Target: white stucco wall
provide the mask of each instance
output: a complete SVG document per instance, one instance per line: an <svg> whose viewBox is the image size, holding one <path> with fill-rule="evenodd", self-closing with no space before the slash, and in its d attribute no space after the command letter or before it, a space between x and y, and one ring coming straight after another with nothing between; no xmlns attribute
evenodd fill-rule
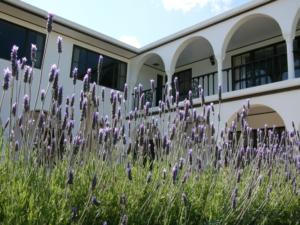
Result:
<svg viewBox="0 0 300 225"><path fill-rule="evenodd" d="M57 41L57 37L60 36L63 38L62 52L59 65L60 74L59 79L59 86L63 84L63 93L64 103L67 96L71 97L73 93L73 85L71 77L70 79L72 54L73 50L73 45L77 45L110 57L120 60L124 62L128 62L128 59L124 58L101 49L100 45L98 49L85 43L54 32L50 32L48 44L46 47L46 54L44 58L43 77L41 85L41 89L47 89L48 81L48 76L51 65L58 64ZM6 20L39 32L45 33L45 29L32 24L4 14L0 13L0 17ZM41 69L34 69L32 88L31 109L33 109L38 89L39 78L41 75ZM82 89L82 81L78 80L75 89L75 109L76 107L75 114L76 126L80 118L79 104L80 92ZM7 92L4 101L1 116L2 121L6 121L9 116L9 92ZM10 67L10 61L6 60L0 59L0 67L1 75L6 67ZM110 115L111 111L110 103L104 107L102 105L99 109L103 110L100 115ZM106 98L104 102L108 103L111 89L105 87L105 94ZM51 88L48 93L44 110L48 109L50 100ZM21 87L21 100L19 104L20 112L23 106L23 87ZM20 84L23 85L22 74L20 77ZM39 103L36 109L39 110L41 105L39 100ZM1 87L0 94L4 93ZM100 91L103 87L99 86ZM64 116L64 108L62 111ZM24 56L19 55L20 58Z"/></svg>

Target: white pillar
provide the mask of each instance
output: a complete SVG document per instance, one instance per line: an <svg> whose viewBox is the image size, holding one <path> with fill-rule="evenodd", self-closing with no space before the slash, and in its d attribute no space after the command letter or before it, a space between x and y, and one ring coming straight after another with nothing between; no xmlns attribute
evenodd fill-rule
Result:
<svg viewBox="0 0 300 225"><path fill-rule="evenodd" d="M221 86L223 89L224 91L223 82L223 56L215 56L217 62L218 74L218 85L222 85Z"/></svg>
<svg viewBox="0 0 300 225"><path fill-rule="evenodd" d="M169 94L169 89L172 89L172 81L173 73L169 71L166 71L167 79L167 81L166 85L168 85L168 92Z"/></svg>
<svg viewBox="0 0 300 225"><path fill-rule="evenodd" d="M286 42L287 51L287 55L288 71L288 79L294 79L295 77L294 59L294 55L293 48L294 37L291 35L284 35L284 38Z"/></svg>

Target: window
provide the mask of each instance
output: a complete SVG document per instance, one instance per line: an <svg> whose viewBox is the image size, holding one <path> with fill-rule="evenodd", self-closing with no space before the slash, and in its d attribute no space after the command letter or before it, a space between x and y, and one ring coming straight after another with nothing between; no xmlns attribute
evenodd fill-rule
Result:
<svg viewBox="0 0 300 225"><path fill-rule="evenodd" d="M103 62L98 84L107 87L119 90L123 90L126 80L127 68L127 64L121 61L103 55ZM78 79L82 80L88 68L92 69L92 76L90 80L97 83L97 70L99 55L99 53L93 52L78 46L74 46L73 51L72 61L72 65L71 72L76 66L78 69Z"/></svg>
<svg viewBox="0 0 300 225"><path fill-rule="evenodd" d="M280 42L275 44L258 49L238 55L232 57L233 69L233 89L236 90L256 86L266 84L283 80L287 79L287 63L286 46L284 42Z"/></svg>
<svg viewBox="0 0 300 225"><path fill-rule="evenodd" d="M295 38L294 43L294 56L295 72L295 77L300 77L300 36L299 36Z"/></svg>
<svg viewBox="0 0 300 225"><path fill-rule="evenodd" d="M37 59L35 63L35 68L41 68L41 64L43 55L44 48L46 35L26 28L4 20L0 19L0 58L7 59L5 60L10 60L10 55L13 44L19 47L18 55L20 58L25 56L27 59L29 64L31 64L30 56L31 50L31 44L36 44L37 48Z"/></svg>
<svg viewBox="0 0 300 225"><path fill-rule="evenodd" d="M190 69L188 69L183 71L178 72L173 75L173 81L176 76L178 79L179 97L179 99L180 101L185 100L183 99L188 98L188 93L190 89L191 91L192 70ZM173 95L175 96L175 87L172 87L173 91L174 91ZM171 83L174 85L174 82Z"/></svg>

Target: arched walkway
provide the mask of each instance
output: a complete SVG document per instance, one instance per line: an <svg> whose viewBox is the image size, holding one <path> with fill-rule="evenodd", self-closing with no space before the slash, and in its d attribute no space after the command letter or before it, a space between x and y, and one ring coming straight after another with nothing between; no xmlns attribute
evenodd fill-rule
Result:
<svg viewBox="0 0 300 225"><path fill-rule="evenodd" d="M143 57L137 69L137 78L135 82L135 86L142 85L144 94L147 102L148 101L153 106L157 105L158 101L162 99L162 90L166 80L165 67L165 65L161 56L155 53L149 53ZM150 81L153 80L154 82L154 88L155 86L154 94L152 94L151 89L150 91L151 87ZM137 99L134 100L137 101Z"/></svg>
<svg viewBox="0 0 300 225"><path fill-rule="evenodd" d="M222 47L222 51L225 57L224 56L223 68L230 68L228 73L223 74L223 85L227 91L242 89L283 80L288 79L286 44L282 36L281 28L277 21L268 15L260 14L253 14L244 17L237 22L230 30L226 36Z"/></svg>
<svg viewBox="0 0 300 225"><path fill-rule="evenodd" d="M211 44L205 37L199 36L193 36L183 41L176 50L172 58L171 63L171 67L175 72L172 77L178 77L179 89L179 95L181 100L187 97L188 91L192 90L195 98L197 95L197 89L200 84L203 88L206 95L210 95L215 94L216 89L217 85L217 72L216 74L217 67L213 48Z"/></svg>
<svg viewBox="0 0 300 225"><path fill-rule="evenodd" d="M265 105L255 104L256 105L251 105L247 117L247 121L249 126L253 129L260 129L265 127L266 125L269 129L275 127L279 129L284 129L286 126L283 119L282 118L277 111L270 107ZM230 118L227 123L230 125L237 117L237 114L242 112L242 109L238 110L240 111L234 113Z"/></svg>

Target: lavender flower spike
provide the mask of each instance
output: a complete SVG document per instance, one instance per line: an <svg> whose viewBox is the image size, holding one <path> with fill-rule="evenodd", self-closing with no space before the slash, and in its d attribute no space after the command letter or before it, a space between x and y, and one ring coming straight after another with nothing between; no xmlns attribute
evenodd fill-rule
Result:
<svg viewBox="0 0 300 225"><path fill-rule="evenodd" d="M6 68L4 71L4 81L2 86L4 91L5 91L9 88L9 84L11 75L11 70L10 72L9 68Z"/></svg>
<svg viewBox="0 0 300 225"><path fill-rule="evenodd" d="M30 108L29 101L29 96L27 95L25 95L23 99L24 103L23 102L24 108L24 112L28 112Z"/></svg>
<svg viewBox="0 0 300 225"><path fill-rule="evenodd" d="M35 44L31 44L31 61L34 62L36 61L37 50L37 46Z"/></svg>
<svg viewBox="0 0 300 225"><path fill-rule="evenodd" d="M47 24L47 30L49 34L52 30L53 16L50 12L48 15Z"/></svg>
<svg viewBox="0 0 300 225"><path fill-rule="evenodd" d="M73 84L74 85L76 85L76 83L78 75L78 69L79 68L75 67L72 72Z"/></svg>
<svg viewBox="0 0 300 225"><path fill-rule="evenodd" d="M51 67L49 75L49 81L50 83L53 82L55 74L57 70L57 68L56 64L53 64Z"/></svg>
<svg viewBox="0 0 300 225"><path fill-rule="evenodd" d="M57 41L58 53L62 53L62 42L63 38L60 36L58 36Z"/></svg>

